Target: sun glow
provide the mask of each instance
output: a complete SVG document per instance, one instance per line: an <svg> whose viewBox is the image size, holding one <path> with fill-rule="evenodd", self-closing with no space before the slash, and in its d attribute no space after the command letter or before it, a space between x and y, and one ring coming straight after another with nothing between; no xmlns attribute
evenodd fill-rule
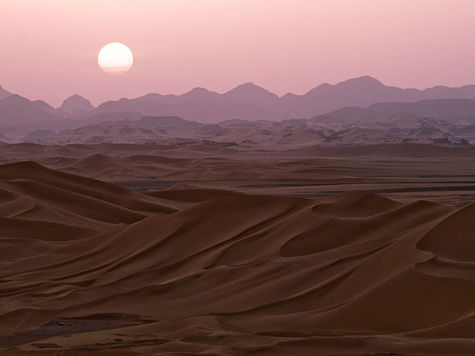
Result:
<svg viewBox="0 0 475 356"><path fill-rule="evenodd" d="M115 42L105 45L100 51L98 57L98 63L101 69L105 72L109 74L122 74L126 72L130 69L133 64L133 54L131 50L125 45L121 43Z"/></svg>

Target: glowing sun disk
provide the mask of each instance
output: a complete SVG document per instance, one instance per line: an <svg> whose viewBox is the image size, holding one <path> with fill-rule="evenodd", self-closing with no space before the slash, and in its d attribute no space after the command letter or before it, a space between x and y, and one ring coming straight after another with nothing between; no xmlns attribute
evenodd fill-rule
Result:
<svg viewBox="0 0 475 356"><path fill-rule="evenodd" d="M127 72L131 67L133 63L133 55L131 50L125 45L121 43L115 42L105 45L100 51L98 57L98 63L101 69L105 72L111 74L121 74Z"/></svg>

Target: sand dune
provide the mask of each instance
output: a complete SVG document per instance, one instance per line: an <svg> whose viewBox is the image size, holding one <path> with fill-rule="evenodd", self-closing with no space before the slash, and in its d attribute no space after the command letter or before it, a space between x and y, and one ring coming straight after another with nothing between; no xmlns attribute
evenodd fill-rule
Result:
<svg viewBox="0 0 475 356"><path fill-rule="evenodd" d="M365 191L355 191L314 199L243 194L235 192L204 189L135 192L111 184L48 169L29 161L0 166L0 353L7 355L47 354L64 351L74 354L116 354L317 355L383 354L430 355L472 355L475 348L475 247L473 243L474 205L469 204L459 208L425 201L399 202ZM104 158L89 156L92 161Z"/></svg>
<svg viewBox="0 0 475 356"><path fill-rule="evenodd" d="M406 201L422 199L460 205L474 200L475 194L475 168L473 164L474 146L458 147L443 147L415 144L385 145L370 145L358 147L325 147L319 146L286 150L282 149L270 150L248 147L223 147L211 144L174 144L166 145L144 144L54 145L19 144L1 146L0 163L33 160L47 167L63 172L106 181L132 190L162 190L166 188L181 189L199 188L237 191L251 194L286 195L313 198L351 190L365 190ZM105 194L106 189L97 186L85 194ZM55 182L45 183L61 189ZM137 208L129 205L132 210Z"/></svg>

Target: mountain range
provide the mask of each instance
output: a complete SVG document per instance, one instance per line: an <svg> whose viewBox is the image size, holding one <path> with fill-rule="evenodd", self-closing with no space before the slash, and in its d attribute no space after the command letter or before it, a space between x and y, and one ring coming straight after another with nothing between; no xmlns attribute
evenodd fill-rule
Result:
<svg viewBox="0 0 475 356"><path fill-rule="evenodd" d="M204 122L217 122L230 119L253 120L281 120L293 118L309 118L349 106L365 107L374 103L389 102L414 102L422 100L455 98L462 99L475 99L475 85L470 85L458 88L452 88L440 86L424 90L410 89L403 89L387 86L372 77L364 76L339 83L335 85L323 84L311 90L303 95L289 94L279 97L265 89L250 83L243 84L227 92L220 94L201 88L194 89L182 95L169 95L151 94L133 99L123 99L105 102L96 108L95 112L139 112L145 115L156 115L165 116L176 115L186 119Z"/></svg>
<svg viewBox="0 0 475 356"><path fill-rule="evenodd" d="M179 116L185 119L204 122L217 122L231 119L254 120L280 120L292 118L309 118L330 112L345 107L366 107L375 103L390 102L414 102L423 100L444 99L470 99L475 100L475 85L471 85L455 88L439 86L423 90L413 89L403 89L385 85L376 79L368 76L363 76L332 85L326 83L319 86L302 95L298 95L290 93L280 97L263 88L251 83L246 83L222 94L216 93L203 88L196 88L182 95L163 95L154 93L131 99L124 98L116 101L108 101L101 104L96 108L86 99L78 95L74 95L65 100L59 108L54 109L43 101L41 106L36 101L36 108L57 117L66 114L76 117L89 116L100 113L131 112L137 112L143 115ZM0 113L0 124L4 125L8 123L9 116L4 113L8 102L2 105ZM14 95L0 87L0 101ZM38 111L41 117L46 116ZM39 121L33 117L31 120Z"/></svg>
<svg viewBox="0 0 475 356"><path fill-rule="evenodd" d="M1 100L11 95L12 95L12 94L4 89L0 85L0 100Z"/></svg>
<svg viewBox="0 0 475 356"><path fill-rule="evenodd" d="M182 95L149 94L138 98L107 101L94 108L90 101L78 95L74 95L65 100L60 107L54 108L42 100L32 101L7 91L0 87L0 130L2 141L13 142L103 142L136 142L142 140L154 141L167 138L215 140L219 142L266 142L279 143L291 141L298 145L300 138L307 143L349 142L330 138L350 130L377 130L377 142L399 142L409 138L418 142L442 142L457 144L473 141L471 126L475 124L475 85L453 88L439 86L423 90L413 89L404 89L388 86L369 76L364 76L333 85L323 84L303 95L289 94L280 97L263 88L248 82L222 94L202 88L196 88ZM186 123L186 127L172 130L162 125L144 125L140 118L147 117L178 117ZM359 144L366 136L375 136L366 131L348 144ZM466 125L469 129L463 132Z"/></svg>
<svg viewBox="0 0 475 356"><path fill-rule="evenodd" d="M185 120L179 117L148 116L133 120L110 120L93 123L74 129L66 129L56 132L50 129L38 129L25 136L23 142L46 144L87 144L110 143L153 143L186 145L198 143L203 143L224 146L258 146L271 149L304 147L313 145L328 146L352 146L370 144L419 143L453 146L475 144L475 117L451 120L422 117L406 114L390 114L376 118L362 119L356 122L352 120L341 120L337 112L310 119L296 119L277 121L228 120L218 123L203 123Z"/></svg>
<svg viewBox="0 0 475 356"><path fill-rule="evenodd" d="M66 113L73 115L80 115L94 110L94 106L90 102L90 101L86 99L81 96L76 94L66 99L59 108L60 111Z"/></svg>

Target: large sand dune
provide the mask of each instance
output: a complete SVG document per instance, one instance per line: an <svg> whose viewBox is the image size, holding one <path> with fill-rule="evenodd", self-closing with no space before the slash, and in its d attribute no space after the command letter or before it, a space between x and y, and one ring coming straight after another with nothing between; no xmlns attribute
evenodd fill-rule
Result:
<svg viewBox="0 0 475 356"><path fill-rule="evenodd" d="M7 355L95 354L110 355L134 354L279 355L365 355L369 354L434 355L473 355L475 348L475 219L475 205L468 204L458 207L424 201L398 202L369 192L353 191L315 199L258 195L203 189L138 192L95 180L51 170L30 161L0 166L0 353ZM74 165L88 165L104 157L90 157Z"/></svg>

